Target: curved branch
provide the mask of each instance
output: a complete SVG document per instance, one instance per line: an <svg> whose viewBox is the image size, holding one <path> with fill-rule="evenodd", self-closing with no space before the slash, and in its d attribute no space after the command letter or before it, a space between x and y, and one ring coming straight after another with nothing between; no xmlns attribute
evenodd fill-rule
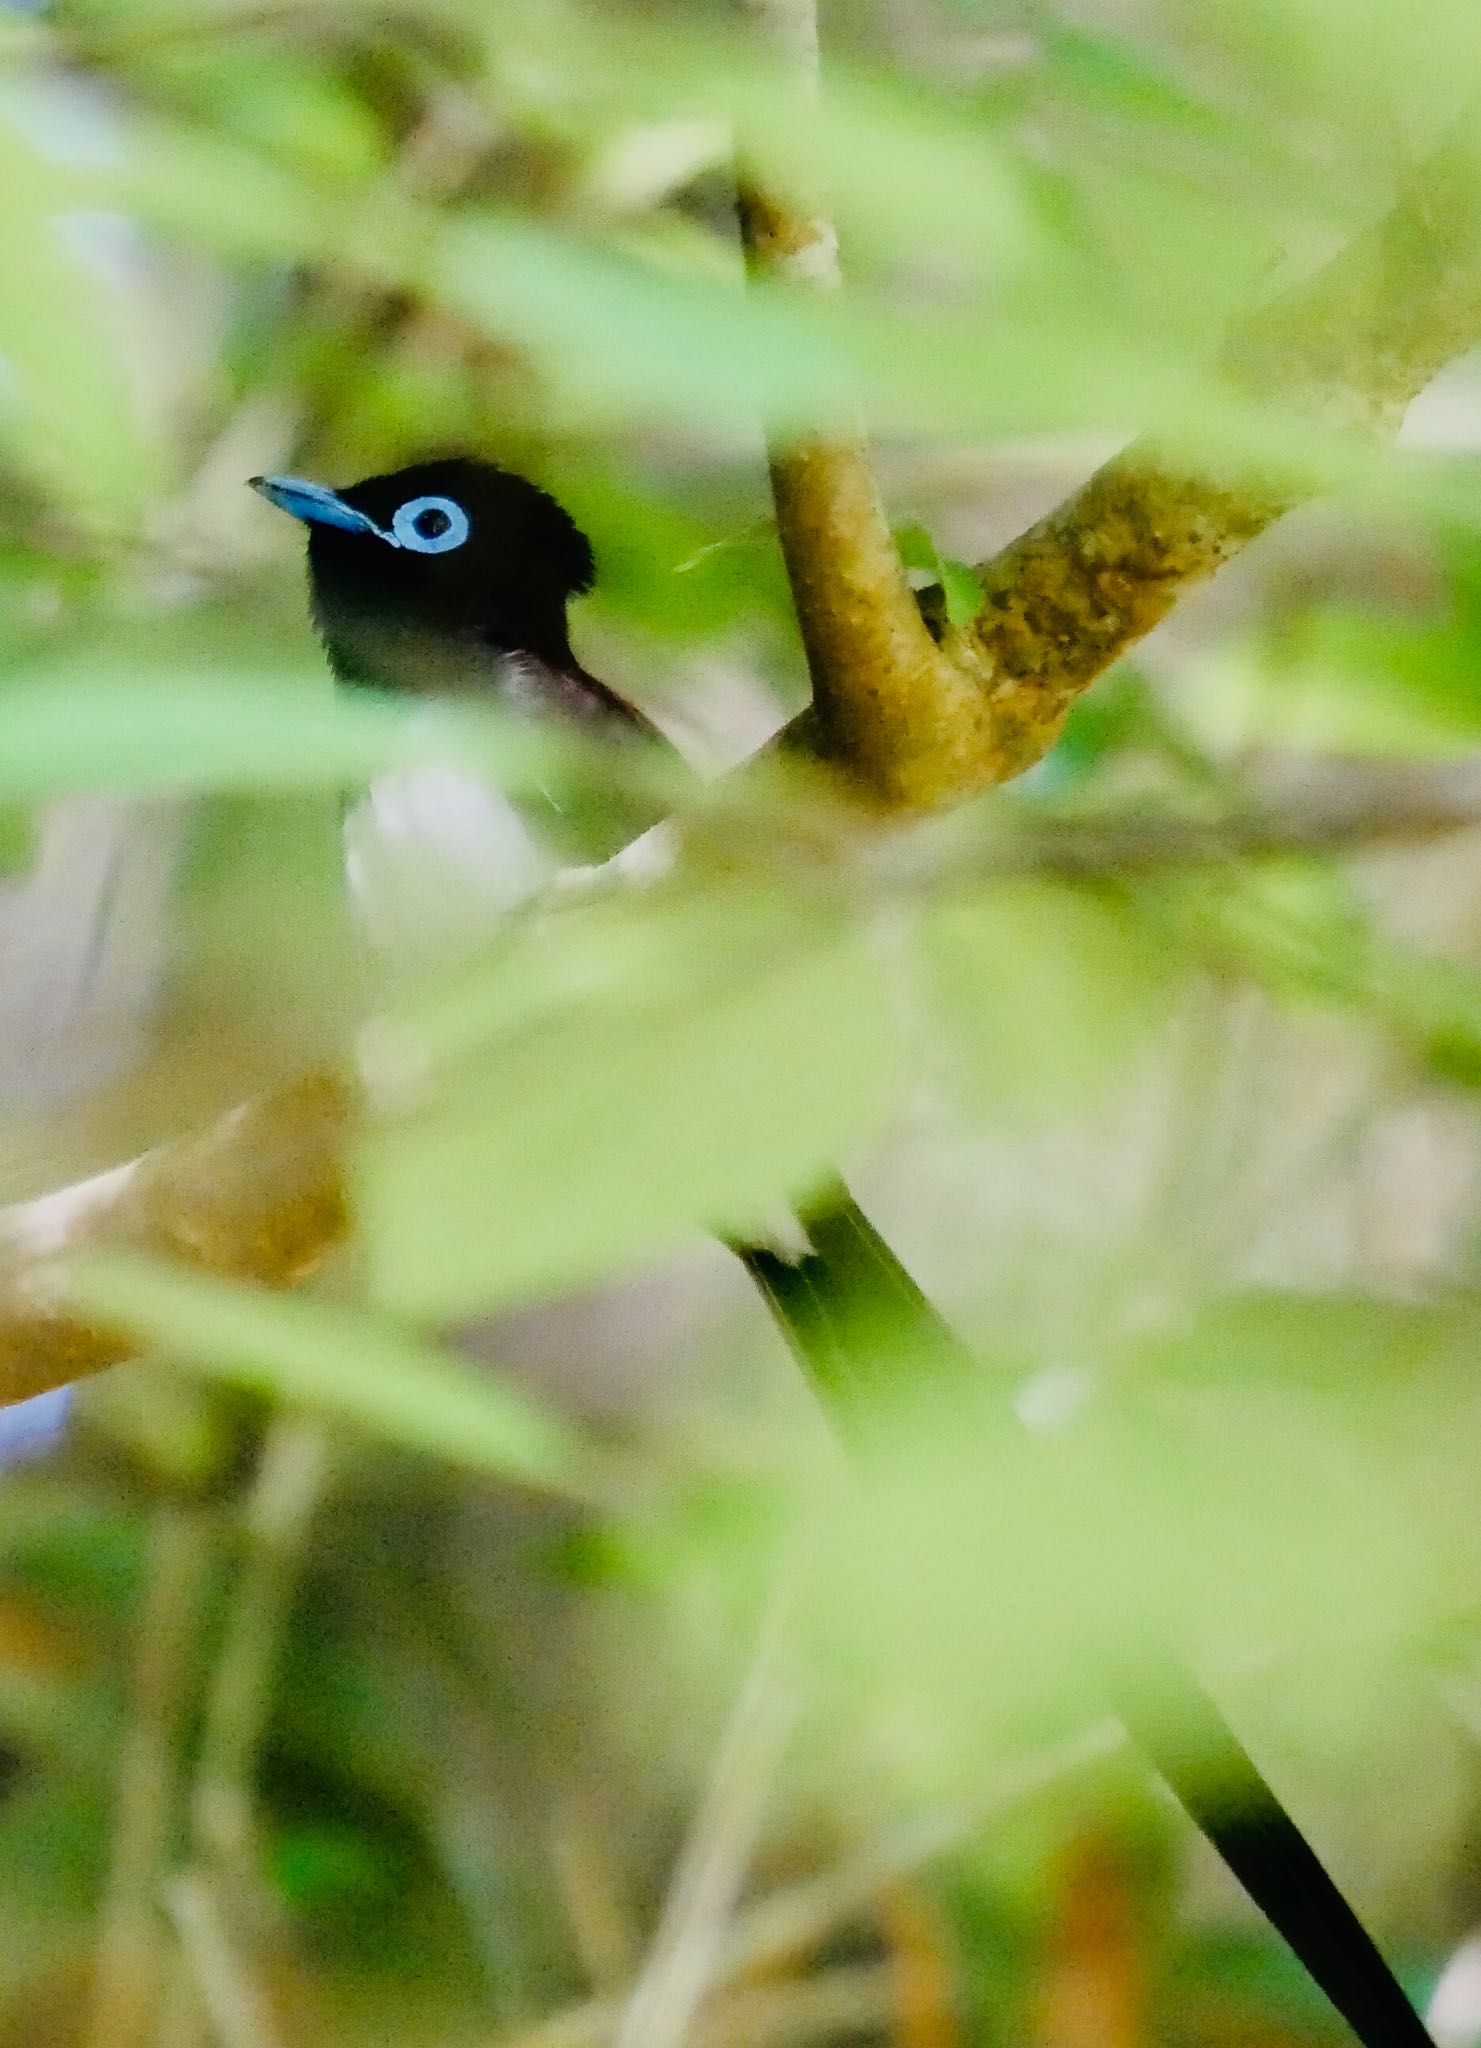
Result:
<svg viewBox="0 0 1481 2048"><path fill-rule="evenodd" d="M22 1399L126 1359L135 1348L126 1334L77 1318L49 1284L49 1266L58 1255L102 1243L180 1258L200 1269L275 1286L290 1286L314 1272L347 1235L348 1214L340 1164L354 1101L348 1084L323 1072L248 1103L203 1132L180 1139L88 1181L0 1211L0 1405Z"/></svg>
<svg viewBox="0 0 1481 2048"><path fill-rule="evenodd" d="M1102 468L1082 488L979 569L985 600L977 619L947 649L975 673L994 706L996 746L979 757L975 781L959 782L957 763L942 760L946 793L957 797L1006 778L1033 765L1052 745L1075 698L1169 612L1182 590L1210 575L1298 501L1304 493L1258 480L1222 481L1165 467L1150 443L1137 443ZM1226 341L1222 368L1236 387L1327 424L1382 434L1397 430L1407 406L1445 365L1481 340L1481 155L1470 120L1415 174L1400 204L1319 271L1242 322Z"/></svg>
<svg viewBox="0 0 1481 2048"><path fill-rule="evenodd" d="M792 736L844 769L863 792L894 807L923 809L953 804L1031 768L1052 746L1076 697L1165 616L1184 589L1207 577L1306 494L1288 480L1202 475L1170 465L1151 442L1136 443L979 570L985 598L977 617L937 646L903 611L912 611L862 440L774 450L771 461L778 526L812 674L814 699ZM1446 363L1481 339L1481 151L1472 115L1414 175L1397 206L1314 275L1244 320L1226 342L1222 368L1235 387L1325 424L1381 434L1395 430L1409 402ZM823 219L750 194L740 212L751 265L816 282L822 267L806 254L832 245ZM812 0L766 0L762 12L801 46Z"/></svg>

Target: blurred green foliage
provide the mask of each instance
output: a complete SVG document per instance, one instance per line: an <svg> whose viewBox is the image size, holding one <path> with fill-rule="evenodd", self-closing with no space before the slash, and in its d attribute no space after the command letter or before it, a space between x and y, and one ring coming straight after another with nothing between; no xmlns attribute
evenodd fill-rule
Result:
<svg viewBox="0 0 1481 2048"><path fill-rule="evenodd" d="M1170 1635L1199 1659L1422 1989L1474 1910L1477 1704L1474 1481L1481 965L1472 844L1158 859L1075 880L1012 863L1018 827L1240 821L1256 792L1292 801L1468 757L1478 742L1475 376L1462 369L1396 450L1260 405L1217 372L1223 328L1381 216L1459 117L1481 53L1481 14L1461 0L1237 0L1217 8L862 0L824 10L824 94L807 110L745 16L718 5L514 0L55 0L0 16L0 884L5 1193L56 1186L328 1057L351 1065L372 1100L353 1158L357 1239L314 1298L282 1299L122 1255L77 1262L54 1282L147 1341L152 1359L90 1389L66 1450L0 1483L0 1738L15 1767L0 1810L0 2040L153 2048L153 2018L125 2038L129 1968L201 1971L167 1881L194 1872L282 2043L515 2044L540 2020L633 1981L692 1827L736 1885L718 1935L716 2040L1059 2046L1050 1997L1079 1925L1066 1854L1084 1833L1128 1849L1096 1866L1137 2021L1105 2042L1325 2040L1307 1989L1198 1871L1139 1767L1084 1732L1102 1714L1095 1661ZM505 730L482 715L334 698L304 615L299 536L242 487L277 468L342 481L438 450L470 448L542 478L593 533L600 577L574 622L581 654L711 767L749 752L806 694L766 493L762 427L812 430L861 417L873 431L905 565L961 624L981 592L971 564L1128 433L1332 485L1334 495L1078 706L1059 749L1015 791L881 845L809 783L738 777L708 794ZM698 1309L671 1262L711 1232L770 1232L842 1162L981 1354L980 1406L911 1403L852 1476L751 1301L698 1261ZM687 852L624 888L591 876L490 932L448 914L449 958L385 961L356 929L339 828L372 780L430 765L556 792L574 819L688 805ZM121 815L169 871L144 942L157 975L79 1043L70 1099L27 1078L87 993L64 969L58 820ZM732 214L734 156L777 189L837 214L848 293L745 287ZM734 1708L758 1662L791 1705L781 1735ZM805 1998L842 1983L854 2017L825 2027ZM445 1323L513 1311L471 1348ZM908 2027L932 1968L952 1995Z"/></svg>

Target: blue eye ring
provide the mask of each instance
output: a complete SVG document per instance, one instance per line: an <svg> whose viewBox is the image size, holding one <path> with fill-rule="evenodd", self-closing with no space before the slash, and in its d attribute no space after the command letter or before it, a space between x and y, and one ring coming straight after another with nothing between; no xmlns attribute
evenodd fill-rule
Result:
<svg viewBox="0 0 1481 2048"><path fill-rule="evenodd" d="M445 496L429 495L408 500L395 511L390 532L398 544L411 551L432 554L450 551L465 544L471 529L468 515L456 501ZM429 532L421 531L421 522L428 520L428 515L436 515L443 523Z"/></svg>

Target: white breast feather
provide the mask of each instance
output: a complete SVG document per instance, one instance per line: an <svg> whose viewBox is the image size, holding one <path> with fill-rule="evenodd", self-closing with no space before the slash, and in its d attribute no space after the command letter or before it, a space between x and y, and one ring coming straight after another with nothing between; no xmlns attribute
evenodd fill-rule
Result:
<svg viewBox="0 0 1481 2048"><path fill-rule="evenodd" d="M488 782L455 768L430 766L398 771L378 779L345 819L346 876L368 943L394 967L410 969L442 962L485 941L505 916L535 895L554 877L559 863L542 847L514 805Z"/></svg>

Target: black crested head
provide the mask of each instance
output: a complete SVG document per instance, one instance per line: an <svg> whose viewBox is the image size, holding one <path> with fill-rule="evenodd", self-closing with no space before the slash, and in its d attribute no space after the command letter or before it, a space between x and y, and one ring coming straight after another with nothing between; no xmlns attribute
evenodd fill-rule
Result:
<svg viewBox="0 0 1481 2048"><path fill-rule="evenodd" d="M573 668L566 622L567 601L590 588L595 568L589 542L565 510L538 486L485 460L458 457L422 462L333 491L284 476L252 479L265 497L306 522L312 609L334 667L344 680L418 691L478 687L480 662L524 655L555 669Z"/></svg>

